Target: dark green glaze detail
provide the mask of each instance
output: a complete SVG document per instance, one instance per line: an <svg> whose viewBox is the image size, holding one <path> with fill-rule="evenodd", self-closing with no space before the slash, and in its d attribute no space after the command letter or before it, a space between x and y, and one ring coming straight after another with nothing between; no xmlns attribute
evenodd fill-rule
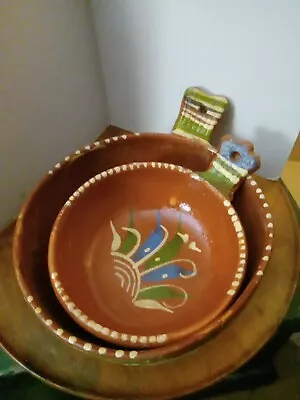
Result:
<svg viewBox="0 0 300 400"><path fill-rule="evenodd" d="M53 388L40 381L26 372L14 377L9 377L9 379L3 378L0 383L0 396L1 400L78 400L78 397L73 395L64 393Z"/></svg>
<svg viewBox="0 0 300 400"><path fill-rule="evenodd" d="M134 228L134 210L132 209L130 209L129 218L129 226L130 228Z"/></svg>
<svg viewBox="0 0 300 400"><path fill-rule="evenodd" d="M147 261L145 262L144 266L145 270L152 268L165 263L171 262L178 254L184 242L182 238L177 234L173 237L173 239L166 243L165 244L158 252ZM155 261L156 258L159 258L159 261Z"/></svg>
<svg viewBox="0 0 300 400"><path fill-rule="evenodd" d="M201 172L197 172L200 176L221 192L225 197L231 200L235 190L239 185L240 181L247 175L247 171L245 169L243 174L240 170L237 170L233 164L229 162L217 153L216 154L214 160L212 161L208 170ZM225 175L228 173L237 180L234 182ZM218 165L225 170L224 174L216 168Z"/></svg>
<svg viewBox="0 0 300 400"><path fill-rule="evenodd" d="M10 357L5 353L1 351L0 352L0 379L4 376L8 377L9 376L15 376L21 373L25 373L25 370Z"/></svg>
<svg viewBox="0 0 300 400"><path fill-rule="evenodd" d="M185 296L183 292L178 289L174 287L168 286L151 286L140 291L137 297L137 300L146 299L160 300L164 300L172 298L184 298Z"/></svg>
<svg viewBox="0 0 300 400"><path fill-rule="evenodd" d="M210 141L211 135L213 129L209 130L202 126L202 125L192 121L188 118L180 115L174 126L173 130L178 129L182 130L186 133L191 134L200 138L206 141Z"/></svg>
<svg viewBox="0 0 300 400"><path fill-rule="evenodd" d="M136 236L131 232L127 232L125 239L122 242L119 250L118 251L123 254L127 254L133 249L136 244L137 240ZM133 210L130 210L129 222L129 226L130 228L134 228L134 214Z"/></svg>
<svg viewBox="0 0 300 400"><path fill-rule="evenodd" d="M235 191L239 186L242 181L244 181L248 174L248 170L237 166L233 162L229 161L221 155L219 153L215 153L214 159L212 160L210 165L207 171L197 172L199 176L200 176L220 191L223 195L231 200ZM249 165L249 169L255 170L260 166L259 161L256 161L256 156L252 155L250 149L244 146L243 153L239 153L240 157L238 162L243 165ZM225 141L222 143L231 143L231 141Z"/></svg>
<svg viewBox="0 0 300 400"><path fill-rule="evenodd" d="M218 154L217 155L214 161L216 161L227 171L233 175L239 178L242 178L247 175L247 171L243 169L243 173L240 172L241 168L237 169L233 163L227 160L223 157Z"/></svg>
<svg viewBox="0 0 300 400"><path fill-rule="evenodd" d="M126 238L125 238L120 247L119 252L123 254L127 254L132 250L135 245L137 241L136 236L131 232L127 232Z"/></svg>
<svg viewBox="0 0 300 400"><path fill-rule="evenodd" d="M224 195L225 197L229 199L232 197L232 193L233 185L231 181L230 181L212 167L209 170L205 171L197 172L197 174L208 182Z"/></svg>

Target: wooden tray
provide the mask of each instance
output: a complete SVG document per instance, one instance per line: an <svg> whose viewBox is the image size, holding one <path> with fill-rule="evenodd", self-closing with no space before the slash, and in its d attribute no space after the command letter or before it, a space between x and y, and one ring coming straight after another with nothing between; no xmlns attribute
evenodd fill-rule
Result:
<svg viewBox="0 0 300 400"><path fill-rule="evenodd" d="M37 377L54 386L67 392L90 399L113 398L163 399L177 397L207 387L238 368L247 361L269 340L280 324L286 313L298 281L300 245L298 224L286 190L280 182L270 181L257 177L258 182L264 191L272 209L275 225L273 254L263 280L251 299L239 315L218 335L182 357L152 366L125 366L104 362L92 354L83 352L68 345L52 334L35 316L25 302L18 287L12 266L11 245L13 227L8 228L0 235L0 280L2 284L0 295L0 337L2 345L15 359Z"/></svg>

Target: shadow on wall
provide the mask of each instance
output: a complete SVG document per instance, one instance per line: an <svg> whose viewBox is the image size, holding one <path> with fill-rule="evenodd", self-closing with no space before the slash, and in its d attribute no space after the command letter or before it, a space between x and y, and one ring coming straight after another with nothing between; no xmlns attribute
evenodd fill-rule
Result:
<svg viewBox="0 0 300 400"><path fill-rule="evenodd" d="M110 112L110 123L131 131L150 131L154 128L157 114L162 112L160 105L160 83L162 79L161 60L158 56L157 52L159 48L157 41L159 41L159 35L153 35L144 26L144 15L151 14L153 6L151 2L145 2L142 7L133 7L124 2L92 1L91 5L94 19L94 26L101 55L103 72L105 79L106 92L108 93L107 99ZM153 24L154 30L156 25L163 26L163 16L158 13ZM153 98L158 100L153 102Z"/></svg>
<svg viewBox="0 0 300 400"><path fill-rule="evenodd" d="M262 127L258 127L255 129L253 143L255 148L255 152L259 155L264 154L261 167L258 173L265 177L273 179L278 178L288 158L289 151L292 147L292 143L283 131L275 131ZM235 117L235 108L231 100L229 107L224 116L215 130L212 137L212 144L218 149L222 138L224 135L229 134L238 139L244 139L243 134L235 134L234 115ZM286 160L283 159L283 154L286 154ZM275 171L274 166L279 166Z"/></svg>
<svg viewBox="0 0 300 400"><path fill-rule="evenodd" d="M278 178L280 175L285 163L288 158L289 152L292 146L292 143L284 132L271 130L263 127L257 127L255 130L254 140L255 150L258 154L264 154L264 158L260 169L259 174L269 178ZM281 166L279 170L278 169L274 170L274 166L278 166L276 165ZM284 154L286 154L286 160L282 159Z"/></svg>

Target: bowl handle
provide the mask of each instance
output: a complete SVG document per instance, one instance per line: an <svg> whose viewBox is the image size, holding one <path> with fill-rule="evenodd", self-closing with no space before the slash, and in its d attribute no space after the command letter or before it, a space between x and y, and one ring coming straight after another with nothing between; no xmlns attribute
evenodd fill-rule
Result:
<svg viewBox="0 0 300 400"><path fill-rule="evenodd" d="M235 140L229 135L225 135L222 139L219 151L214 153L210 165L206 171L197 172L200 176L206 180L221 192L226 197L230 200L232 200L234 194L239 187L246 178L248 174L257 170L260 166L260 157L254 153L254 147L252 143L244 140Z"/></svg>
<svg viewBox="0 0 300 400"><path fill-rule="evenodd" d="M222 138L220 147L218 152L211 146L209 147L212 152L212 160L207 171L197 173L222 192L225 196L231 200L234 193L250 172L256 171L260 166L260 159L254 152L254 148L251 142L245 141L234 141L231 136L227 135ZM173 128L172 133L186 137L191 139L195 137L204 141L208 144L211 140L213 132L228 107L229 103L228 99L223 96L210 95L198 87L190 87L185 90L181 104L180 111Z"/></svg>
<svg viewBox="0 0 300 400"><path fill-rule="evenodd" d="M190 138L196 137L210 143L213 132L228 106L229 102L227 98L222 96L210 95L203 90L197 87L190 87L185 90L181 104L179 114L174 125L172 133Z"/></svg>

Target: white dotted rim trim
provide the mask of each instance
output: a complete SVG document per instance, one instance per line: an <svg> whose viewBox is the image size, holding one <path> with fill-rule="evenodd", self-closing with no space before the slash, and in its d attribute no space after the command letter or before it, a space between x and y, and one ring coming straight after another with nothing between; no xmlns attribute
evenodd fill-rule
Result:
<svg viewBox="0 0 300 400"><path fill-rule="evenodd" d="M67 163L73 159L75 155L83 154L98 148L104 147L104 143L107 144L114 143L118 140L125 140L129 137L133 136L132 134L128 135L117 136L117 139L110 138L104 139L100 139L100 141L95 141L92 145L88 146L81 150L77 150L64 158L62 162L57 164L53 169L48 172L48 175L52 175ZM26 300L34 311L38 309L37 315L41 320L47 326L59 336L68 341L70 334L59 327L55 328L58 324L49 318L48 314L42 310L40 312L40 308L28 290L27 293L27 298L25 295ZM266 258L263 260L264 257L269 257L271 252L274 234L274 226L268 226L268 242L265 249L266 251L262 258L256 273L256 285L263 275L268 261ZM90 347L84 345L90 345L90 343L85 343L82 339L78 339L74 345L86 351L95 351L101 356L106 356L110 358L115 358L115 353L112 349L101 346L101 347L94 344ZM265 196L262 190L261 190L252 176L248 176L247 179L252 181L251 185L256 187L256 194L258 198L264 202ZM138 351L127 351L123 356L132 360L138 357L139 353ZM273 219L268 207L265 206L266 214L265 216L271 224ZM135 136L139 136L141 133L134 133ZM244 268L239 271L237 272L243 272ZM66 301L68 296L64 295ZM254 280L253 277L250 282ZM91 350L87 350L88 347Z"/></svg>
<svg viewBox="0 0 300 400"><path fill-rule="evenodd" d="M264 274L264 271L270 258L271 253L273 244L274 230L274 226L272 214L271 214L269 205L264 194L262 190L258 185L256 181L252 176L248 176L246 180L250 181L250 185L253 186L257 197L261 201L262 209L265 213L265 222L267 230L267 242L266 240L264 251L261 257L261 260L258 267L256 271L256 276L261 278Z"/></svg>
<svg viewBox="0 0 300 400"><path fill-rule="evenodd" d="M114 339L132 344L137 343L143 344L152 343L157 343L162 344L168 341L168 336L165 332L158 335L146 336L139 336L121 332L117 332L99 324L92 320L79 308L74 303L66 293L59 279L59 276L53 265L49 264L51 272L50 278L53 286L59 297L68 310L73 316L74 319L82 323L98 334L98 336L105 337L109 336ZM173 164L158 162L135 162L128 164L120 165L102 172L91 178L78 188L69 198L65 203L60 212L54 225L55 226L67 209L71 207L82 194L93 185L101 180L113 175L132 170L152 168L175 170L181 173L190 175L195 180L203 180L191 170ZM245 273L246 261L247 259L245 235L240 221L230 201L224 200L223 202L238 238L239 246L239 251L240 261L229 290L225 294L230 297L234 296L237 292L242 282ZM51 245L51 236L50 238L50 247ZM120 359L121 353L118 353Z"/></svg>
<svg viewBox="0 0 300 400"><path fill-rule="evenodd" d="M100 355L104 355L112 357L119 359L124 357L130 360L134 360L139 356L139 352L135 350L130 350L126 351L122 349L114 350L101 346L96 345L88 342L85 342L73 335L68 334L61 328L56 326L57 324L51 319L49 319L46 315L42 316L43 312L41 307L35 305L33 296L29 295L26 300L33 308L36 314L42 317L42 321L47 325L45 326L51 327L52 330L57 336L62 337L71 345L75 345L80 348L87 352L95 351Z"/></svg>
<svg viewBox="0 0 300 400"><path fill-rule="evenodd" d="M79 149L75 151L70 155L66 156L62 162L56 164L53 169L48 171L48 175L52 175L63 166L68 162L72 160L75 156L81 155L97 148L103 147L104 148L108 145L116 142L121 140L125 140L134 135L139 137L140 133L135 133L132 135L133 134L127 135L125 134L120 136L116 136L109 138L104 139L97 141L90 145L85 146L83 149Z"/></svg>

